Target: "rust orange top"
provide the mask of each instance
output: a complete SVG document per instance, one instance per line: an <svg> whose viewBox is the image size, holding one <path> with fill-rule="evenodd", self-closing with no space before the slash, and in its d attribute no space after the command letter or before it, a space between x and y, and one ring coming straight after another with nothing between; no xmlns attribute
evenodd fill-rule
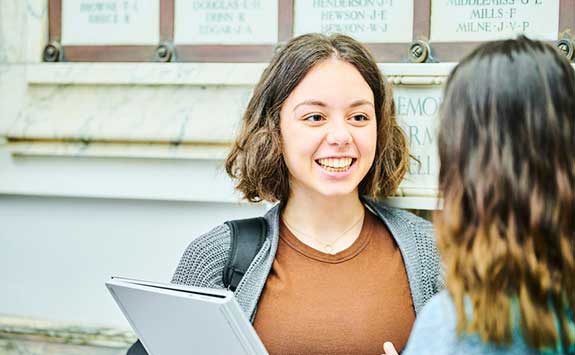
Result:
<svg viewBox="0 0 575 355"><path fill-rule="evenodd" d="M409 336L415 317L415 313L404 263L399 248L385 225L366 209L362 229L356 241L348 248L336 254L326 254L303 243L281 222L280 239L276 256L258 305L254 326L270 354L381 354L384 341L392 341L398 351L403 349Z"/></svg>

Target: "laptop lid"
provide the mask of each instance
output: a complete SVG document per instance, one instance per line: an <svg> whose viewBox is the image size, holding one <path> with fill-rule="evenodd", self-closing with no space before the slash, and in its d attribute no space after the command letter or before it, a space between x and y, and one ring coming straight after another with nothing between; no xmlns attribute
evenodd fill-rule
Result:
<svg viewBox="0 0 575 355"><path fill-rule="evenodd" d="M106 285L144 346L150 355L179 354L268 354L248 319L242 311L231 291L152 282L117 277L113 277Z"/></svg>

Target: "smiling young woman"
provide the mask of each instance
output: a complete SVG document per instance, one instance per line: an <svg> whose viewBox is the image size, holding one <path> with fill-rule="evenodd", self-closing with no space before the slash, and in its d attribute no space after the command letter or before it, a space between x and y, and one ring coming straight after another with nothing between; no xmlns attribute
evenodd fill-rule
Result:
<svg viewBox="0 0 575 355"><path fill-rule="evenodd" d="M376 150L377 130L373 93L368 84L353 65L335 58L330 58L316 65L303 79L285 101L280 112L280 129L283 146L283 159L290 173L291 193L288 205L299 195L313 196L313 199L326 199L352 194L357 198L358 186L373 164Z"/></svg>
<svg viewBox="0 0 575 355"><path fill-rule="evenodd" d="M265 215L267 226L266 240L234 293L270 353L319 354L379 354L384 340L392 340L399 349L405 344L416 316L423 304L442 288L438 255L430 223L405 211L387 207L375 199L393 194L406 172L409 158L405 136L396 122L391 91L369 52L358 42L348 36L308 34L293 39L275 55L256 86L243 118L241 129L226 161L226 170L237 182L236 187L248 201L280 202ZM172 282L205 287L223 287L223 271L230 247L230 230L225 224L192 241L185 252Z"/></svg>
<svg viewBox="0 0 575 355"><path fill-rule="evenodd" d="M376 149L377 127L372 90L355 67L351 64L335 58L330 58L314 66L290 94L280 110L280 130L282 145L283 159L289 172L290 194L284 207L282 217L287 226L307 245L332 254L346 249L358 238L362 225L358 222L363 220L364 208L358 197L358 186L373 164ZM331 212L334 207L344 209L335 215Z"/></svg>

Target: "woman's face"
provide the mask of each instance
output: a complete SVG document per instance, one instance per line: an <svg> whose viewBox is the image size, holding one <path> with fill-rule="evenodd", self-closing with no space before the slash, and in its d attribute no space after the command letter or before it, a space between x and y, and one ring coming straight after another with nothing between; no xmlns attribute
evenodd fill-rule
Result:
<svg viewBox="0 0 575 355"><path fill-rule="evenodd" d="M359 184L365 176L373 163L376 149L377 131L373 92L354 65L331 57L312 68L284 102L280 112L280 127L283 146L283 157L290 174L290 194L302 193L307 195L338 196L356 193Z"/></svg>

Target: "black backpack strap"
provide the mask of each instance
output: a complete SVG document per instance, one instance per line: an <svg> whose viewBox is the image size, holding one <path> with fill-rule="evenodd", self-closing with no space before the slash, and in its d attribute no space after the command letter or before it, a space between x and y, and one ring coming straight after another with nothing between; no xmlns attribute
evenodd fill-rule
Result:
<svg viewBox="0 0 575 355"><path fill-rule="evenodd" d="M231 243L230 250L227 262L223 272L223 282L225 287L233 291L235 291L246 271L261 248L266 237L267 224L263 217L228 221L224 223L230 228L231 234Z"/></svg>
<svg viewBox="0 0 575 355"><path fill-rule="evenodd" d="M131 346L128 350L126 355L148 355L147 351L145 349L139 339L138 341Z"/></svg>

